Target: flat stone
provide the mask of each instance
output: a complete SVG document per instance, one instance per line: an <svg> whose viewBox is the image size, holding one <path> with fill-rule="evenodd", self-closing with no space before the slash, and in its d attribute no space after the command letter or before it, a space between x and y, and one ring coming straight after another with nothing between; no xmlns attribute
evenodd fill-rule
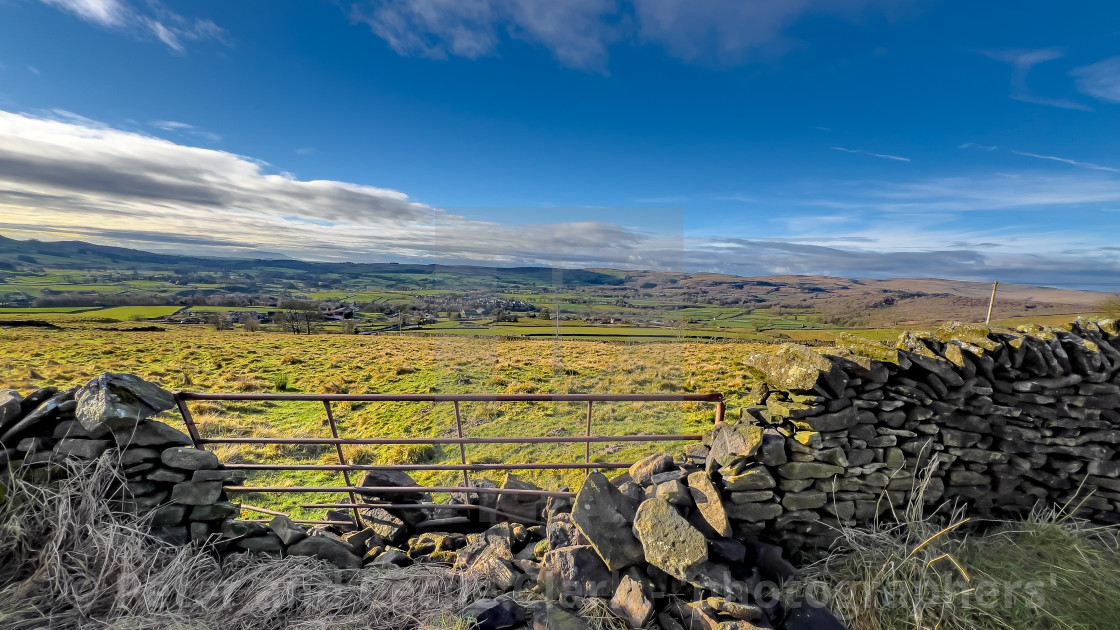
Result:
<svg viewBox="0 0 1120 630"><path fill-rule="evenodd" d="M121 465L125 466L129 466L149 461L156 461L160 459L161 452L155 449L140 447L134 447L121 451L120 460Z"/></svg>
<svg viewBox="0 0 1120 630"><path fill-rule="evenodd" d="M179 525L185 520L188 508L184 506L168 504L160 506L154 509L151 516L151 525L153 528Z"/></svg>
<svg viewBox="0 0 1120 630"><path fill-rule="evenodd" d="M236 546L245 551L250 552L276 554L281 552L284 548L280 540L275 534L268 532L263 535L243 538L236 541Z"/></svg>
<svg viewBox="0 0 1120 630"><path fill-rule="evenodd" d="M796 480L814 478L827 478L845 473L845 469L841 467L818 462L790 462L778 467L779 475L784 478Z"/></svg>
<svg viewBox="0 0 1120 630"><path fill-rule="evenodd" d="M635 515L633 504L600 472L592 472L585 480L575 499L572 511L572 520L609 569L613 571L641 562L643 556L642 547L631 528Z"/></svg>
<svg viewBox="0 0 1120 630"><path fill-rule="evenodd" d="M360 569L362 565L362 559L352 553L346 544L335 539L319 536L313 536L304 539L288 547L286 552L290 555L318 557L342 569Z"/></svg>
<svg viewBox="0 0 1120 630"><path fill-rule="evenodd" d="M195 448L179 447L172 447L162 451L161 460L165 465L178 469L191 471L217 468L219 464L218 458L214 453Z"/></svg>
<svg viewBox="0 0 1120 630"><path fill-rule="evenodd" d="M848 376L828 359L805 346L794 344L782 344L775 352L749 354L745 362L751 372L760 377L773 389L806 391L815 389L826 395L841 396L848 383Z"/></svg>
<svg viewBox="0 0 1120 630"><path fill-rule="evenodd" d="M223 520L236 517L240 514L241 510L240 506L228 501L223 501L207 505L202 505L196 506L191 510L190 519L193 521L212 521Z"/></svg>
<svg viewBox="0 0 1120 630"><path fill-rule="evenodd" d="M644 485L648 484L654 475L665 472L671 469L674 464L672 456L664 453L656 453L648 456L638 461L631 465L629 472L632 481L640 485Z"/></svg>
<svg viewBox="0 0 1120 630"><path fill-rule="evenodd" d="M705 520L720 537L731 537L731 531L720 493L706 473L701 470L688 475L688 486L693 502Z"/></svg>
<svg viewBox="0 0 1120 630"><path fill-rule="evenodd" d="M610 571L598 554L591 546L573 546L547 552L542 560L538 577L538 583L547 598L554 600L570 597L610 597L613 593L613 584Z"/></svg>
<svg viewBox="0 0 1120 630"><path fill-rule="evenodd" d="M752 523L764 521L776 518L782 514L783 510L782 506L777 503L771 502L761 502L757 503L750 503L734 504L727 507L727 512L730 519Z"/></svg>
<svg viewBox="0 0 1120 630"><path fill-rule="evenodd" d="M194 444L191 438L184 433L162 422L150 420L146 420L112 432L117 443L122 449L134 447L149 447L190 446Z"/></svg>
<svg viewBox="0 0 1120 630"><path fill-rule="evenodd" d="M527 616L525 609L514 600L502 598L503 599L482 599L474 601L459 611L459 617L474 620L472 627L478 630L501 630L522 624Z"/></svg>
<svg viewBox="0 0 1120 630"><path fill-rule="evenodd" d="M678 579L687 581L696 575L707 560L707 544L703 534L682 517L673 506L666 501L657 498L644 501L639 507L634 522L634 530L641 544L647 562Z"/></svg>
<svg viewBox="0 0 1120 630"><path fill-rule="evenodd" d="M33 434L51 434L59 421L58 413L60 405L73 399L74 388L55 394L40 404L13 424L0 435L0 443L9 444L17 443L23 437ZM21 409L25 409L25 405L31 398L30 396L21 401Z"/></svg>
<svg viewBox="0 0 1120 630"><path fill-rule="evenodd" d="M289 517L281 515L276 515L269 524L270 530L276 534L284 545L292 545L308 537L307 529L293 522Z"/></svg>
<svg viewBox="0 0 1120 630"><path fill-rule="evenodd" d="M184 481L173 486L171 499L175 503L194 506L211 504L219 500L222 493L222 482L202 482Z"/></svg>
<svg viewBox="0 0 1120 630"><path fill-rule="evenodd" d="M804 491L795 493L786 493L783 497L781 502L783 507L787 510L796 511L801 510L822 508L827 502L827 496L825 492L817 491Z"/></svg>
<svg viewBox="0 0 1120 630"><path fill-rule="evenodd" d="M741 474L722 478L723 489L733 492L772 489L777 484L767 468L762 466L758 466L750 469L744 470Z"/></svg>
<svg viewBox="0 0 1120 630"><path fill-rule="evenodd" d="M151 481L170 483L177 483L185 481L187 477L184 473L164 468L158 468L146 474L145 478ZM137 466L149 466L154 467L154 465L149 463L142 463Z"/></svg>
<svg viewBox="0 0 1120 630"><path fill-rule="evenodd" d="M267 525L259 521L243 520L230 520L222 523L220 530L223 536L230 538L237 538L257 536L261 536L269 532Z"/></svg>
<svg viewBox="0 0 1120 630"><path fill-rule="evenodd" d="M76 438L64 438L55 445L54 450L56 454L90 460L98 458L109 448L113 446L112 442L105 440L95 440Z"/></svg>

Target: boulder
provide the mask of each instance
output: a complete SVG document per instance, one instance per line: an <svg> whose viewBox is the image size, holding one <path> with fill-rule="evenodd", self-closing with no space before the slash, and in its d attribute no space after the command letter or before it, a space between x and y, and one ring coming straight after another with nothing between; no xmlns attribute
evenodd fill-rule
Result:
<svg viewBox="0 0 1120 630"><path fill-rule="evenodd" d="M702 533L694 527L667 501L655 498L644 501L639 507L634 522L634 531L641 543L646 561L677 579L687 581L696 575L707 560L707 542Z"/></svg>
<svg viewBox="0 0 1120 630"><path fill-rule="evenodd" d="M177 447L172 447L162 451L161 460L165 465L182 470L192 471L217 468L219 464L217 456L210 452L195 448Z"/></svg>
<svg viewBox="0 0 1120 630"><path fill-rule="evenodd" d="M837 397L842 396L849 379L847 374L831 361L806 346L795 344L783 344L777 351L770 353L757 353L749 355L745 362L750 372L765 381L771 389L803 391L815 390L827 396Z"/></svg>
<svg viewBox="0 0 1120 630"><path fill-rule="evenodd" d="M610 597L614 591L610 571L596 552L591 546L573 546L547 552L542 560L538 577L538 582L547 598L555 600L572 597Z"/></svg>
<svg viewBox="0 0 1120 630"><path fill-rule="evenodd" d="M92 433L107 427L115 431L130 429L143 420L175 406L175 401L170 393L156 385L131 374L106 373L97 377L78 390L76 395L77 405L75 416L85 429Z"/></svg>
<svg viewBox="0 0 1120 630"><path fill-rule="evenodd" d="M527 616L525 609L514 600L502 598L503 599L481 599L469 604L460 611L459 616L468 619L474 620L473 629L478 630L501 630L522 624Z"/></svg>
<svg viewBox="0 0 1120 630"><path fill-rule="evenodd" d="M719 491L705 472L697 471L688 476L688 487L693 501L703 518L716 534L721 537L731 537L731 530Z"/></svg>
<svg viewBox="0 0 1120 630"><path fill-rule="evenodd" d="M344 542L331 538L320 536L313 536L304 539L288 547L287 551L289 555L306 556L313 556L329 562L342 569L360 569L362 565L362 559L352 553Z"/></svg>
<svg viewBox="0 0 1120 630"><path fill-rule="evenodd" d="M572 512L572 520L609 569L615 571L640 562L643 556L642 547L631 530L635 515L633 504L600 472L593 472L588 476L576 497Z"/></svg>

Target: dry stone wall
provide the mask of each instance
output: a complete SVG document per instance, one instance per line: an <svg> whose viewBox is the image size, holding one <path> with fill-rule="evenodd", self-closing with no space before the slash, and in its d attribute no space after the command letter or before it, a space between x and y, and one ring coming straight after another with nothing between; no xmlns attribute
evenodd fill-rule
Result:
<svg viewBox="0 0 1120 630"><path fill-rule="evenodd" d="M738 425L718 426L710 441L707 468L722 491L735 537L761 536L788 548L827 548L835 539L837 526L865 525L890 506L905 506L919 487L930 510L951 501L964 506L969 516L982 518L1021 515L1036 506L1074 506L1078 517L1105 524L1120 524L1120 328L1115 320L1079 321L1065 328L1023 327L1015 330L951 324L930 333L905 333L894 349L853 338L840 339L835 350L788 345L774 353L749 356L747 367L760 381Z"/></svg>

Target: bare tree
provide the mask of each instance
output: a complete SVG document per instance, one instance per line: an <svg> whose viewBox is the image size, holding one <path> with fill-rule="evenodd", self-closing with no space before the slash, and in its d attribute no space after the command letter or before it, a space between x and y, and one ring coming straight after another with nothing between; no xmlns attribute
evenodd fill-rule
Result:
<svg viewBox="0 0 1120 630"><path fill-rule="evenodd" d="M207 316L207 323L214 327L215 330L219 331L232 329L232 321L229 314L226 312L213 312Z"/></svg>
<svg viewBox="0 0 1120 630"><path fill-rule="evenodd" d="M244 329L249 332L258 332L261 328L260 320L255 313L245 313L240 317L240 321Z"/></svg>

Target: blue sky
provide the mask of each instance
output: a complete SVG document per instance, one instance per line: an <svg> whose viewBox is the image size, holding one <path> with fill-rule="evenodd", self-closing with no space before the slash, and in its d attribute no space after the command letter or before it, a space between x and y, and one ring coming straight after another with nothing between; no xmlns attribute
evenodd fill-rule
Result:
<svg viewBox="0 0 1120 630"><path fill-rule="evenodd" d="M311 259L464 261L720 271L748 275L799 273L858 277L925 276L1120 289L1120 5L1110 2L971 2L919 0L574 0L558 3L512 0L309 1L299 2L96 0L0 0L0 233L19 238L75 238L143 248L208 254L270 252Z"/></svg>

